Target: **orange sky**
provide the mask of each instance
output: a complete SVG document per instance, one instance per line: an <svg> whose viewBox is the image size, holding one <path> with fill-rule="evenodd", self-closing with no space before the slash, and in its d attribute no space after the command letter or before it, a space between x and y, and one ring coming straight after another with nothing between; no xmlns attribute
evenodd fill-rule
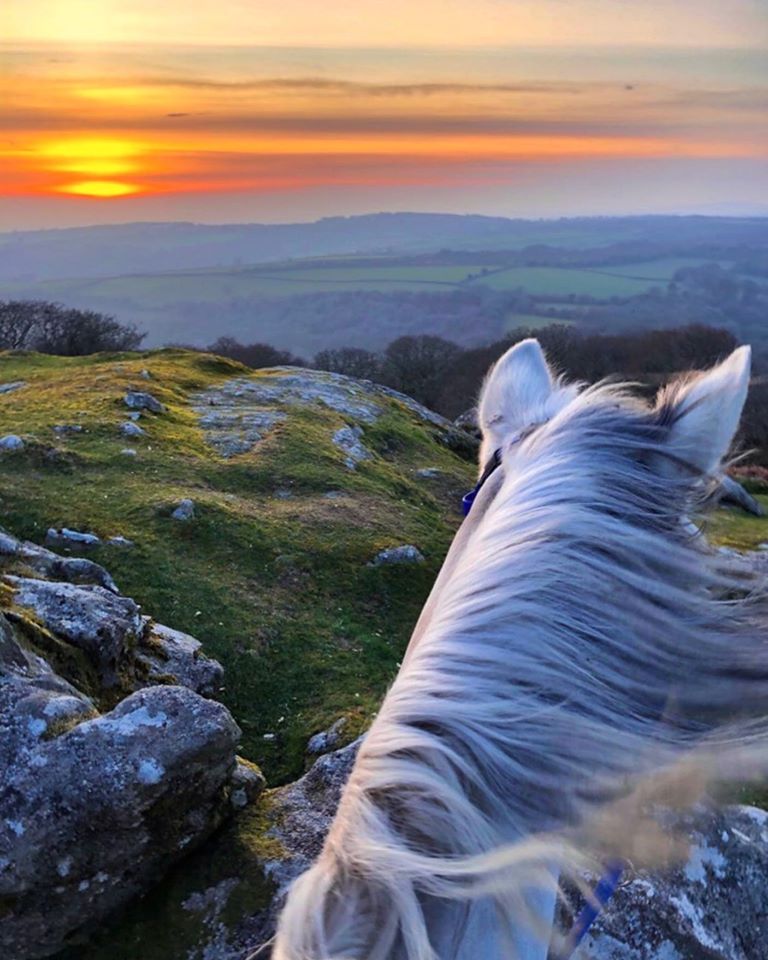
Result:
<svg viewBox="0 0 768 960"><path fill-rule="evenodd" d="M688 184L699 181L701 202L725 200L729 178L736 203L765 196L766 131L768 18L758 2L667 0L535 0L428 0L420 4L358 0L353 16L347 4L319 4L305 0L255 5L238 0L189 4L100 0L98 18L86 0L10 0L2 52L0 228L97 220L189 218L230 219L239 202L242 219L258 219L262 209L278 220L323 213L329 190L341 213L401 206L428 209L453 190L454 210L490 205L503 213L521 212L519 183L544 200L548 188L560 197L567 177L577 186L601 168L620 174L630 196L641 194L638 170L658 195L675 196L667 171L676 167ZM601 197L592 185L594 212L601 212ZM488 47L490 24L497 43ZM175 44L155 42L172 34Z"/></svg>

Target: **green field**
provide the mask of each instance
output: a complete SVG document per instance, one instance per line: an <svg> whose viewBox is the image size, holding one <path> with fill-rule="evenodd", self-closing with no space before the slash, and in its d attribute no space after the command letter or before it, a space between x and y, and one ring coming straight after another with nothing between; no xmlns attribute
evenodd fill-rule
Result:
<svg viewBox="0 0 768 960"><path fill-rule="evenodd" d="M372 291L417 290L434 291L449 290L483 269L483 265L472 263L443 266L310 266L300 262L295 265L229 270L206 270L161 274L130 275L92 280L77 279L49 281L35 284L35 298L68 302L78 298L109 301L129 300L150 308L181 301L214 302L236 298L278 298L296 295L356 290ZM17 283L0 283L0 297L28 296L28 289Z"/></svg>
<svg viewBox="0 0 768 960"><path fill-rule="evenodd" d="M489 274L473 282L499 290L508 290L522 288L531 294L540 296L553 295L588 295L599 298L615 296L631 296L641 292L653 285L653 281L602 273L592 269L543 267L512 267Z"/></svg>
<svg viewBox="0 0 768 960"><path fill-rule="evenodd" d="M497 269L475 262L445 265L390 265L384 262L356 266L353 260L315 260L233 269L217 269L157 274L130 275L92 280L73 279L42 282L34 285L35 298L72 302L85 298L90 302L132 302L148 309L185 301L212 303L241 298L282 298L295 295L357 290L366 291L448 291L467 283L504 291L522 287L535 296L589 295L599 298L634 295L653 285L666 283L680 266L703 262L679 258L602 268L513 267ZM17 283L0 283L0 297L29 296L29 288Z"/></svg>
<svg viewBox="0 0 768 960"><path fill-rule="evenodd" d="M524 327L528 328L535 329L549 325L555 322L568 324L571 321L554 321L551 317L547 317L534 314L521 314L513 313L508 316L504 330L509 331Z"/></svg>
<svg viewBox="0 0 768 960"><path fill-rule="evenodd" d="M696 267L713 261L700 258L671 257L657 260L590 268L590 272L614 276L631 278L650 281L670 281L678 270L688 267ZM730 264L726 261L714 261L727 268Z"/></svg>

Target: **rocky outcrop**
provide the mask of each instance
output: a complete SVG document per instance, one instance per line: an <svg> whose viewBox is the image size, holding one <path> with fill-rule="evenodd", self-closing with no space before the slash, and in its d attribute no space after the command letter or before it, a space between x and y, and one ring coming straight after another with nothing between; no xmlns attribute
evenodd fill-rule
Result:
<svg viewBox="0 0 768 960"><path fill-rule="evenodd" d="M762 960L768 960L768 929L764 906L768 881L768 813L754 807L732 806L719 811L702 807L690 816L685 827L691 842L687 860L672 870L653 874L628 870L621 886L575 956L583 960ZM266 846L262 858L264 873L274 885L271 901L224 932L220 924L215 924L215 934L204 948L205 960L244 960L248 953L266 942L273 933L276 919L291 881L309 866L321 849L358 748L359 741L319 758L302 779L267 794L264 836L275 843L274 849ZM217 916L222 914L237 885L235 876L225 890L221 884L194 894L201 902L217 895L222 898ZM193 951L176 954L172 960L192 960L199 955Z"/></svg>
<svg viewBox="0 0 768 960"><path fill-rule="evenodd" d="M65 642L85 652L96 668L101 682L111 688L118 683L117 672L131 650L143 636L146 624L138 606L130 599L96 585L77 585L33 578L6 575L4 579L11 589L12 602L18 607L33 614L36 621Z"/></svg>
<svg viewBox="0 0 768 960"><path fill-rule="evenodd" d="M458 429L449 421L405 395L384 386L334 373L300 368L284 367L255 372L252 376L232 378L193 397L193 406L209 443L226 459L249 451L295 410L315 407L332 411L342 415L347 422L333 435L333 441L344 452L346 465L351 469L372 456L362 442L365 427L375 424L394 401L440 432L440 439L449 447L462 451L470 450L474 442L463 430Z"/></svg>
<svg viewBox="0 0 768 960"><path fill-rule="evenodd" d="M215 696L223 685L224 670L218 662L205 656L202 652L202 644L195 637L159 624L151 624L147 638L136 654L137 659L147 667L147 682L156 683L167 682L168 678L204 696Z"/></svg>
<svg viewBox="0 0 768 960"><path fill-rule="evenodd" d="M625 880L585 941L578 958L596 960L768 960L768 922L764 908L768 887L768 813L752 806L731 806L719 811L702 808L688 819L689 855L685 863L665 873L628 872ZM270 935L289 882L309 865L320 850L358 747L356 743L320 758L302 780L272 793L272 816L275 824L270 831L281 843L282 857L265 865L278 890L272 907L242 924L240 942L254 948ZM214 960L223 960L223 954L214 954Z"/></svg>
<svg viewBox="0 0 768 960"><path fill-rule="evenodd" d="M64 557L0 531L0 937L0 955L6 960L31 960L53 954L154 884L173 862L202 842L227 816L247 805L264 787L257 769L238 762L235 751L241 732L225 707L208 698L222 687L221 665L203 655L197 639L151 621L133 600L120 594L108 572L90 560Z"/></svg>
<svg viewBox="0 0 768 960"><path fill-rule="evenodd" d="M87 558L73 557L63 557L39 545L26 541L21 541L0 530L0 558L6 558L6 563L13 561L34 572L53 580L62 580L71 583L79 583L96 584L114 593L118 591L113 579L105 569Z"/></svg>
<svg viewBox="0 0 768 960"><path fill-rule="evenodd" d="M172 960L194 960L201 955L207 960L244 960L256 949L262 946L273 936L278 915L291 882L310 865L319 853L336 811L344 785L350 774L359 744L358 740L338 751L321 756L300 780L265 794L261 848L258 859L270 896L255 910L243 911L238 921L225 928L220 921L238 887L238 876L227 876L214 885L195 892L193 902L200 907L214 905L215 909L210 910L204 927L209 935L199 954L197 949L176 954Z"/></svg>
<svg viewBox="0 0 768 960"><path fill-rule="evenodd" d="M768 890L768 813L754 807L729 807L722 811L702 810L690 820L688 831L691 843L689 857L684 865L665 874L630 874L587 939L581 955L595 960L765 960L768 956L768 918L765 907Z"/></svg>

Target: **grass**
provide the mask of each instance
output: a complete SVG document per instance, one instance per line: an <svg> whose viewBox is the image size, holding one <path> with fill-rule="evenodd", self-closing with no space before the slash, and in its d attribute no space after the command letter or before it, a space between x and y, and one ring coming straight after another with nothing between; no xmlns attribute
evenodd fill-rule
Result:
<svg viewBox="0 0 768 960"><path fill-rule="evenodd" d="M434 431L393 400L377 425L366 428L364 441L377 455L352 473L330 438L346 419L330 409L290 407L287 419L252 452L225 462L207 445L188 400L195 391L248 371L231 361L182 351L167 350L138 355L70 359L0 354L0 382L27 379L28 387L0 397L0 434L19 433L29 441L24 452L0 455L0 514L10 531L41 543L48 528L65 526L133 540L133 549L100 546L85 554L108 568L122 589L160 622L196 635L225 668L224 700L243 729L241 753L262 766L273 784L301 773L306 739L345 712L353 718L350 730L368 723L396 671L410 632L457 523L456 501L471 479L472 467L438 440ZM141 418L148 437L129 442L118 433L127 412L121 398L129 385L151 390L167 407L166 414ZM401 543L415 543L428 559L418 568L374 568L367 565L380 549ZM170 520L170 507L185 496L196 500L196 518L186 524ZM85 432L56 438L52 428L65 422L82 424ZM440 481L418 479L415 469L434 465L444 472ZM135 459L120 454L127 445L138 449ZM333 501L322 496L332 489L345 495ZM276 490L290 489L291 499L276 498ZM151 372L151 384L139 377L145 367Z"/></svg>
<svg viewBox="0 0 768 960"><path fill-rule="evenodd" d="M758 517L750 516L740 511L729 509L721 509L716 511L709 517L705 529L710 540L718 545L740 550L756 550L763 543L768 542L768 516ZM768 492L758 493L754 494L765 510L768 511Z"/></svg>

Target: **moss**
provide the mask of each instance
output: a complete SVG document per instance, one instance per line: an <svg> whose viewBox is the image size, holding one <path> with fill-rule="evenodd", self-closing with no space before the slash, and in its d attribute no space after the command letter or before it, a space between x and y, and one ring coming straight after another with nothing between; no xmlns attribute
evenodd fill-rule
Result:
<svg viewBox="0 0 768 960"><path fill-rule="evenodd" d="M14 627L17 641L28 650L45 659L51 666L54 671L66 679L82 692L98 703L103 699L104 692L93 663L84 652L53 635L26 610L22 611L14 606L11 601L0 597L0 610Z"/></svg>
<svg viewBox="0 0 768 960"><path fill-rule="evenodd" d="M98 715L96 710L87 712L88 713L59 718L48 723L47 727L42 738L45 740L54 740L73 729L81 723Z"/></svg>

